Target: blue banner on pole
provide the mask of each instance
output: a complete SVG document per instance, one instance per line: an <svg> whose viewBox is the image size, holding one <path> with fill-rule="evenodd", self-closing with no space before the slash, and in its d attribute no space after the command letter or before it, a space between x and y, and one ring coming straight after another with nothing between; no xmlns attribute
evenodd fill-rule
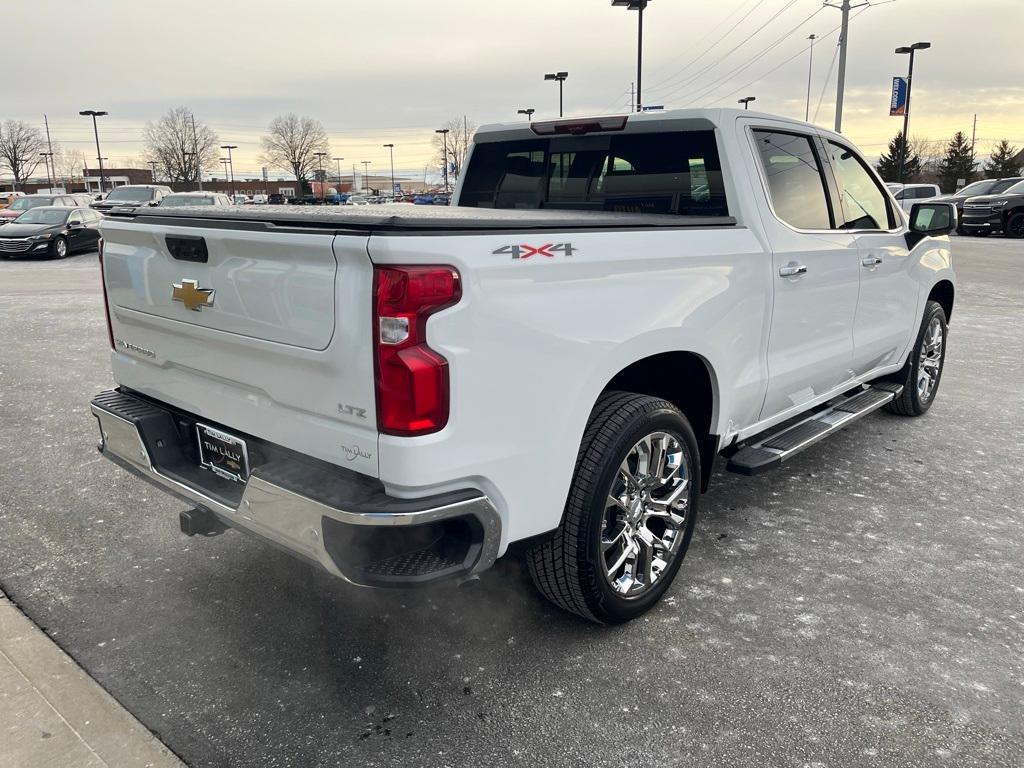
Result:
<svg viewBox="0 0 1024 768"><path fill-rule="evenodd" d="M890 109L890 116L904 116L906 113L908 89L908 83L906 78L900 77L894 77L892 85L892 93Z"/></svg>

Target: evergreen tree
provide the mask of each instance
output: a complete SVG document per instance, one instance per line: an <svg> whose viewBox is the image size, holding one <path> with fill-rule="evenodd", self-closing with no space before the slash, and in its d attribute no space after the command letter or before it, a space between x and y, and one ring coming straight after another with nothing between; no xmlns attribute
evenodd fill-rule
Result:
<svg viewBox="0 0 1024 768"><path fill-rule="evenodd" d="M963 179L965 185L974 180L976 164L973 149L962 131L958 131L947 144L946 153L940 165L940 186L943 191L954 191L958 186L958 180Z"/></svg>
<svg viewBox="0 0 1024 768"><path fill-rule="evenodd" d="M888 153L881 155L877 168L883 180L889 182L900 182L899 163L900 151L905 142L902 131L889 142ZM915 150L913 142L909 142L906 151L902 181L906 183L912 182L919 176L921 169L921 162L919 154Z"/></svg>
<svg viewBox="0 0 1024 768"><path fill-rule="evenodd" d="M1009 140L1003 139L992 150L990 159L985 166L985 175L989 178L997 178L1014 176L1019 173L1024 162L1019 158L1020 150L1010 145Z"/></svg>

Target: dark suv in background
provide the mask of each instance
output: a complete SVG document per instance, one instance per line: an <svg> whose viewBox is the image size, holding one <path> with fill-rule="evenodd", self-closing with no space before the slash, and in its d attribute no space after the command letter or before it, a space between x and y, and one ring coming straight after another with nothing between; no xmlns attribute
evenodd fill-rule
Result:
<svg viewBox="0 0 1024 768"><path fill-rule="evenodd" d="M123 210L127 211L144 206L157 206L165 196L172 194L171 187L159 185L126 185L114 188L103 200L92 203L90 207L103 212L114 210Z"/></svg>
<svg viewBox="0 0 1024 768"><path fill-rule="evenodd" d="M1003 232L1007 237L1024 238L1024 180L1020 180L1000 193L969 197L965 202L963 208L964 213L960 225L964 234L985 236L993 232Z"/></svg>
<svg viewBox="0 0 1024 768"><path fill-rule="evenodd" d="M958 232L963 234L962 223L964 216L964 204L968 198L977 196L997 194L1024 180L1024 176L995 179L986 179L971 183L954 193L933 198L932 202L946 202L953 203L957 209L958 219L961 223L958 227Z"/></svg>

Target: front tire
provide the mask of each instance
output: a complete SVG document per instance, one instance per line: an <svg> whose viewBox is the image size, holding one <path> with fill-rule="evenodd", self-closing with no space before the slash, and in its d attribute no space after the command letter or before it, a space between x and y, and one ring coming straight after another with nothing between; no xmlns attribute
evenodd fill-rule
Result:
<svg viewBox="0 0 1024 768"><path fill-rule="evenodd" d="M898 375L897 381L904 386L901 395L886 406L890 412L906 416L919 416L928 411L935 399L943 371L948 331L946 315L943 308L938 302L929 300L926 305L924 316L915 344L902 371Z"/></svg>
<svg viewBox="0 0 1024 768"><path fill-rule="evenodd" d="M50 258L57 259L62 259L66 257L69 252L67 240L62 236L58 236L51 245L49 252Z"/></svg>
<svg viewBox="0 0 1024 768"><path fill-rule="evenodd" d="M685 416L673 405L663 399L623 392L605 392L594 407L579 450L573 480L562 521L554 535L527 552L527 564L539 592L561 608L596 622L614 624L634 619L650 609L669 588L688 549L699 507L700 457L694 432Z"/></svg>
<svg viewBox="0 0 1024 768"><path fill-rule="evenodd" d="M1014 213L1009 219L1005 228L1005 237L1017 239L1024 238L1024 213Z"/></svg>

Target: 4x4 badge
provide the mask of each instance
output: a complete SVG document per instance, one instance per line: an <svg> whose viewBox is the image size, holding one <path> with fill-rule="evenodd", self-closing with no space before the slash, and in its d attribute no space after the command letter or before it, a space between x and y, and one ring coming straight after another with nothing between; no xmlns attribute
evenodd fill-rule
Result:
<svg viewBox="0 0 1024 768"><path fill-rule="evenodd" d="M493 251L493 255L511 255L514 260L524 260L534 256L540 256L552 258L559 252L570 257L578 251L569 243L561 243L557 244L550 243L537 246L533 246L525 244L507 245Z"/></svg>
<svg viewBox="0 0 1024 768"><path fill-rule="evenodd" d="M196 280L184 279L179 283L172 283L172 300L182 302L186 308L198 312L204 306L213 306L215 298L215 290L199 288Z"/></svg>

